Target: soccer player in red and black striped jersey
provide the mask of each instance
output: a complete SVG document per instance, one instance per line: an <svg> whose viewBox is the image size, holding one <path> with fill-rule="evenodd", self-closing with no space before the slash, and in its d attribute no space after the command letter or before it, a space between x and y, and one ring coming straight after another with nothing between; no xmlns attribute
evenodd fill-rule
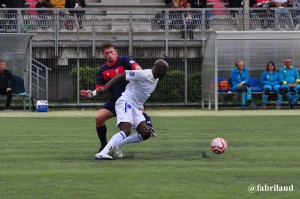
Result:
<svg viewBox="0 0 300 199"><path fill-rule="evenodd" d="M97 81L96 88L102 87L114 77L119 74L125 73L125 70L140 70L141 68L138 63L133 60L127 56L118 56L114 47L110 42L106 42L101 45L101 52L102 56L106 59L106 63L100 68L97 77ZM116 116L115 107L115 103L117 100L125 90L125 88L129 82L124 80L111 87L109 90L111 95L111 97L101 108L98 112L96 116L96 128L100 142L101 142L101 146L99 150L100 151L106 146L107 142L106 133L107 135L107 129L105 123L108 119ZM96 90L93 91L89 90L81 90L80 93L81 96L92 97L96 95ZM150 118L144 113L148 126L152 126Z"/></svg>

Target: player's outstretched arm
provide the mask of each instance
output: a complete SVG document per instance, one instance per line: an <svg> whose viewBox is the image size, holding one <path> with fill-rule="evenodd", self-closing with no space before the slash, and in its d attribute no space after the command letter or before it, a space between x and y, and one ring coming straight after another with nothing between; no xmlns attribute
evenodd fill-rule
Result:
<svg viewBox="0 0 300 199"><path fill-rule="evenodd" d="M126 74L124 73L122 74L120 74L111 79L104 87L98 88L96 89L97 93L101 93L104 92L112 86L120 81L125 80L126 80Z"/></svg>

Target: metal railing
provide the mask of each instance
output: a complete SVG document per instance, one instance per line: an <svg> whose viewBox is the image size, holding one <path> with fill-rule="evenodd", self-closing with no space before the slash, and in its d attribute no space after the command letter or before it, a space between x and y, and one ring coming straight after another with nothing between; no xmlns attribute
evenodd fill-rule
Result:
<svg viewBox="0 0 300 199"><path fill-rule="evenodd" d="M31 84L32 90L32 96L35 98L40 99L44 99L48 100L49 96L48 97L49 89L49 82L48 84L49 78L49 71L51 71L51 69L38 61L34 59L32 59L32 80Z"/></svg>
<svg viewBox="0 0 300 199"><path fill-rule="evenodd" d="M33 59L39 62L34 70L35 75L39 75L41 64L49 70L49 81L48 92L46 83L42 83L45 79L35 79L33 83L36 90L34 94L40 98L49 98L49 104L54 103L60 105L72 104L76 106L84 104L94 104L105 101L107 97L88 100L83 99L78 96L78 91L83 88L94 88L96 71L89 79L82 79L82 71L77 76L77 71L88 67L96 69L104 63L100 53L100 46L102 42L109 40L116 46L119 55L129 55L144 68L150 68L155 60L159 58L165 58L171 65L175 77L178 72L183 74L183 79L176 78L170 82L164 83L161 87L175 90L172 95L178 97L169 98L170 93L165 92L163 97L150 99L152 104L166 104L170 103L188 105L200 103L201 89L201 84L194 82L190 82L194 75L201 72L203 54L208 36L214 31L218 30L235 31L293 31L298 30L300 10L291 9L286 13L282 13L275 10L268 12L264 9L250 9L250 13L243 13L243 9L211 9L213 8L184 10L178 9L141 9L135 10L87 9L81 10L67 9L29 9L8 10L2 9L0 15L0 32L37 33L32 40L32 53ZM186 11L191 12L192 18L187 24L186 17ZM38 90L41 85L45 89Z"/></svg>

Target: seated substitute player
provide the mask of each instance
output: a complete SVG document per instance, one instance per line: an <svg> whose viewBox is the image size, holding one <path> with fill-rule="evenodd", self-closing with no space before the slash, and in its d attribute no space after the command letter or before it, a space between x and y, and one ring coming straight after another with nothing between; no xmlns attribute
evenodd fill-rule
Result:
<svg viewBox="0 0 300 199"><path fill-rule="evenodd" d="M281 86L282 94L286 96L288 99L290 108L293 108L294 104L295 105L299 98L300 92L300 83L299 85L300 80L297 68L293 67L291 58L286 58L284 62L286 64L280 69L279 74L279 80L281 84ZM294 92L295 94L294 96L289 92Z"/></svg>
<svg viewBox="0 0 300 199"><path fill-rule="evenodd" d="M242 96L241 109L244 110L245 110L246 100L248 100L249 101L250 107L255 108L256 106L252 101L252 94L250 86L248 83L248 69L249 68L245 67L245 62L242 60L237 60L237 61L233 70L232 71L232 81L231 86L232 84L232 89L236 91L240 91L242 92Z"/></svg>
<svg viewBox="0 0 300 199"><path fill-rule="evenodd" d="M282 101L282 95L280 87L279 76L279 75L275 68L275 64L271 61L270 60L267 64L266 69L262 74L260 79L260 83L262 84L264 92L262 96L262 109L266 109L266 106L269 95L271 91L275 91L277 94L277 109L281 109Z"/></svg>
<svg viewBox="0 0 300 199"><path fill-rule="evenodd" d="M10 71L6 69L6 64L4 60L0 60L0 94L3 95L7 95L6 105L5 109L6 111L10 111L11 110L11 106L10 106L12 98L12 93L14 88L16 84L16 82L15 78L11 72Z"/></svg>
<svg viewBox="0 0 300 199"><path fill-rule="evenodd" d="M141 141L146 140L151 136L151 132L147 131L147 125L144 117L140 108L146 101L154 91L157 85L159 79L161 79L165 77L169 68L169 66L167 62L159 58L154 64L153 69L129 71L127 69L124 74L119 75L114 78L102 88L98 88L94 94L101 93L105 91L113 85L120 81L125 80L130 81L125 90L120 98L116 101L117 124L120 130L120 131L113 136L110 140L106 146L102 151L95 155L95 159L113 159L109 154L110 151L115 148L117 149L120 145L128 143L136 143ZM124 141L131 132L131 128L135 128L138 133L132 135L130 140Z"/></svg>
<svg viewBox="0 0 300 199"><path fill-rule="evenodd" d="M102 56L106 59L106 63L100 68L97 76L97 80L96 89L103 87L114 77L119 74L124 73L125 70L142 70L138 63L133 60L127 56L117 56L116 49L110 42L106 42L101 45L101 50ZM105 103L97 113L96 118L96 130L101 144L100 148L98 152L99 152L106 146L107 142L106 133L107 135L107 129L105 123L109 118L115 117L116 114L115 109L115 102L121 95L125 90L125 88L128 83L129 82L124 80L119 82L111 87L109 90L111 95L110 99ZM81 90L79 95L86 97L92 97L92 92L94 91L88 90ZM144 115L147 120L148 126L152 127L151 119L144 112Z"/></svg>

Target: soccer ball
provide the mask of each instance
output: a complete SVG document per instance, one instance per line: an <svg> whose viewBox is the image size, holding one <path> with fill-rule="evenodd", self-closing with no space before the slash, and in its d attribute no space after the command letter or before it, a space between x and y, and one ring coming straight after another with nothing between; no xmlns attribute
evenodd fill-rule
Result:
<svg viewBox="0 0 300 199"><path fill-rule="evenodd" d="M215 138L211 141L210 146L211 150L215 153L217 154L221 154L224 153L227 148L227 141L226 143L225 139L221 138Z"/></svg>

